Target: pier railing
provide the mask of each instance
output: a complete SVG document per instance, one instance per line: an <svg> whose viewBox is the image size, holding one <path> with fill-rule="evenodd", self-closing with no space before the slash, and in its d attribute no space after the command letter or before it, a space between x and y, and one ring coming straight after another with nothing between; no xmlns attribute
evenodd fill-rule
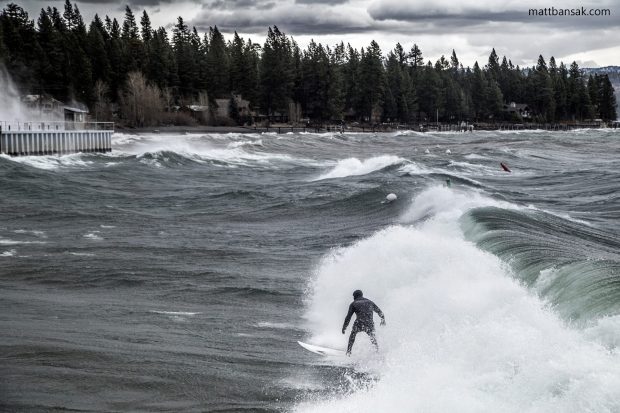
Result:
<svg viewBox="0 0 620 413"><path fill-rule="evenodd" d="M12 156L19 156L65 154L81 152L107 152L111 151L114 126L113 122L49 122L45 121L15 122L0 121L0 154L6 154Z"/></svg>
<svg viewBox="0 0 620 413"><path fill-rule="evenodd" d="M17 121L0 121L0 132L4 132L47 131L51 132L56 131L66 131L105 130L114 131L114 122L80 122L58 121L27 121L23 122Z"/></svg>

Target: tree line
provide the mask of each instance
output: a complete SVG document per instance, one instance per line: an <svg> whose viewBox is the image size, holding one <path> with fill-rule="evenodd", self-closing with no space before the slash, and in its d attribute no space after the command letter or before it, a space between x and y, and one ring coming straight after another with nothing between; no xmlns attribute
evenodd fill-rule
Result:
<svg viewBox="0 0 620 413"><path fill-rule="evenodd" d="M179 17L170 34L164 27L154 28L145 10L138 21L128 5L122 23L106 15L103 20L96 14L87 28L77 5L66 0L62 14L55 6L42 9L35 23L24 9L13 3L7 5L0 15L0 58L13 78L23 89L32 93L49 95L62 101L76 100L84 103L101 118L111 118L114 111L124 120L141 114L136 124L153 124L160 119L156 111L170 111L172 107L194 103L215 104L215 99L241 95L256 112L269 116L291 113L291 109L313 121L357 120L364 122L396 122L523 121L521 114L504 110L507 103L514 102L528 104L532 114L529 121L556 122L600 118L606 120L616 119L616 103L613 88L607 75L584 75L575 62L567 66L551 57L548 62L540 55L536 66L521 68L492 50L486 64L464 67L454 50L448 59L443 56L434 63L425 60L419 47L415 44L407 52L400 43L385 56L375 41L359 50L343 43L330 47L313 41L304 49L275 26L269 28L263 46L242 38L235 32L228 42L216 26L202 36ZM144 107L136 98L137 90L145 93L152 105Z"/></svg>

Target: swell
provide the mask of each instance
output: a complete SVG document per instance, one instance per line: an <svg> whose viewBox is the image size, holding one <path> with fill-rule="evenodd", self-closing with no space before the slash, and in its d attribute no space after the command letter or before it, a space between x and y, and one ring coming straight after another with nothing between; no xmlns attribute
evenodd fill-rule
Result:
<svg viewBox="0 0 620 413"><path fill-rule="evenodd" d="M516 277L550 302L565 319L582 324L595 319L620 314L620 242L611 232L536 210L510 210L489 207L470 210L460 220L466 236L480 247L492 253L511 265Z"/></svg>

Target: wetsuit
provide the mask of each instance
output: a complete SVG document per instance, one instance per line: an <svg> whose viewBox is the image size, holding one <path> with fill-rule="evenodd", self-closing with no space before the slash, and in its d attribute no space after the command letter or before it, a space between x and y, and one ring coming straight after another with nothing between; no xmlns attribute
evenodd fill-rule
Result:
<svg viewBox="0 0 620 413"><path fill-rule="evenodd" d="M348 343L347 354L350 354L355 340L356 334L359 332L364 332L368 334L373 345L378 349L378 346L375 335L375 328L373 318L373 312L377 312L382 320L382 324L385 323L384 314L376 304L367 298L359 297L354 300L350 305L342 330L344 334L353 314L356 313L356 319L353 324Z"/></svg>

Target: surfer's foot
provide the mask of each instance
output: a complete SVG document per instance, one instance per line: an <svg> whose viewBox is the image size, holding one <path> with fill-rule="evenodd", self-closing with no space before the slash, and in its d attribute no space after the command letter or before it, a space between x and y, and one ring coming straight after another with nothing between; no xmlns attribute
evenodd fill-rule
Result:
<svg viewBox="0 0 620 413"><path fill-rule="evenodd" d="M346 355L350 357L351 355L351 351L347 351L346 354Z"/></svg>

